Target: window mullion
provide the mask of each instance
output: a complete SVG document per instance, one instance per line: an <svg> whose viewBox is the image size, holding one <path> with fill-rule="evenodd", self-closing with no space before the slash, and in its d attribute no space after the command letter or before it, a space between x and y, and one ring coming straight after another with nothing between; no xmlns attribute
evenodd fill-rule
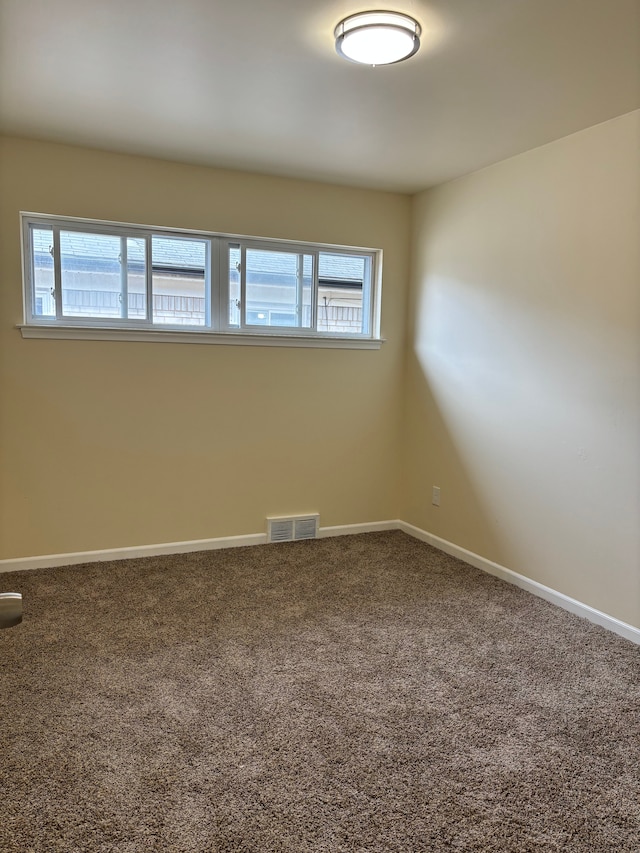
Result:
<svg viewBox="0 0 640 853"><path fill-rule="evenodd" d="M245 329L246 327L246 282L246 247L244 243L240 243L240 310L239 314L240 324L240 328Z"/></svg>
<svg viewBox="0 0 640 853"><path fill-rule="evenodd" d="M212 330L218 331L225 328L226 324L224 310L224 298L225 286L223 274L223 268L226 245L220 238L212 238L210 241L210 279L209 283L210 299L211 325Z"/></svg>
<svg viewBox="0 0 640 853"><path fill-rule="evenodd" d="M297 256L296 294L296 313L297 327L302 329L303 319L303 305L304 283L304 255L301 251Z"/></svg>
<svg viewBox="0 0 640 853"><path fill-rule="evenodd" d="M205 328L211 328L211 276L212 262L211 241L209 240L204 242L205 248L204 273L204 298L205 302L204 319Z"/></svg>
<svg viewBox="0 0 640 853"><path fill-rule="evenodd" d="M312 276L311 301L311 323L310 328L317 333L318 313L319 283L319 252L312 252L313 263Z"/></svg>
<svg viewBox="0 0 640 853"><path fill-rule="evenodd" d="M121 245L120 261L121 269L121 291L120 295L121 303L121 309L120 313L122 319L128 319L128 254L127 237L123 235L120 237Z"/></svg>
<svg viewBox="0 0 640 853"><path fill-rule="evenodd" d="M56 319L63 319L62 284L61 263L60 240L60 227L55 225L52 227L53 237L53 250L54 272L54 295L56 315Z"/></svg>
<svg viewBox="0 0 640 853"><path fill-rule="evenodd" d="M35 251L33 231L31 225L25 221L23 224L23 235L24 247L28 255L24 256L29 258L28 267L25 264L25 273L28 269L28 281L29 287L24 286L23 301L25 309L25 315L31 322L36 316L36 274ZM53 288L55 294L55 271Z"/></svg>
<svg viewBox="0 0 640 853"><path fill-rule="evenodd" d="M377 264L377 260L373 255L369 255L367 265L369 286L365 288L365 284L363 281L363 317L367 317L367 326L363 326L362 333L371 337L374 333L379 335L379 330L376 318L379 318L379 304L378 302L380 295L376 280L379 273ZM366 315L364 312L366 307Z"/></svg>
<svg viewBox="0 0 640 853"><path fill-rule="evenodd" d="M371 264L371 258L367 256L364 266L365 272L363 277L362 292L362 333L368 334L371 324L371 287L366 287L366 281L371 282L372 273Z"/></svg>
<svg viewBox="0 0 640 853"><path fill-rule="evenodd" d="M152 237L149 235L145 235L145 278L146 300L146 322L153 324L153 284L152 253Z"/></svg>

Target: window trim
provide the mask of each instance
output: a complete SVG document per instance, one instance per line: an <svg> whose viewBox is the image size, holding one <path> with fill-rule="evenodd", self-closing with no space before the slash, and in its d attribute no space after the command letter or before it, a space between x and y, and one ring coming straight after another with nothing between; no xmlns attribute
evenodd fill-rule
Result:
<svg viewBox="0 0 640 853"><path fill-rule="evenodd" d="M55 325L48 323L30 325L17 323L16 327L24 339L42 339L120 341L225 345L271 346L282 347L353 349L380 349L386 338L341 337L273 334L258 334L237 332L229 333L212 332L208 330L201 331L192 326L188 331L157 326L153 328L113 327L104 326L98 327Z"/></svg>
<svg viewBox="0 0 640 853"><path fill-rule="evenodd" d="M327 347L375 349L384 342L380 334L380 312L382 261L382 250L376 249L223 233L45 214L20 211L23 285L23 323L17 325L24 338L42 338L155 341L226 344ZM62 271L60 245L60 230L111 235L126 240L133 237L145 239L145 270L146 318L64 316L62 312ZM229 318L229 250L234 243L240 246L243 258L247 248L313 256L313 272L311 289L312 327L266 326L243 324L246 306L242 307L239 327L231 325ZM206 326L153 323L153 307L150 295L153 276L152 241L154 237L205 240L205 322ZM369 285L362 288L362 332L358 334L318 331L319 256L323 252L363 257L369 272ZM53 230L53 250L55 317L35 313L36 287L32 227Z"/></svg>

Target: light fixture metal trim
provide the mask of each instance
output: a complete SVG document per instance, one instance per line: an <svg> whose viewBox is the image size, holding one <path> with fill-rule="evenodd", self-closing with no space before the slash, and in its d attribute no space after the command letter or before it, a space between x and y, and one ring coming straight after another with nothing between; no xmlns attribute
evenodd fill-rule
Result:
<svg viewBox="0 0 640 853"><path fill-rule="evenodd" d="M373 66L395 64L411 57L418 51L420 44L421 27L418 21L406 14L394 11L378 10L356 13L348 16L339 22L334 31L337 53L349 61ZM381 35L386 35L395 41L395 45L382 44L380 39ZM372 51L378 46L383 51L376 55ZM372 38L364 40L363 36Z"/></svg>

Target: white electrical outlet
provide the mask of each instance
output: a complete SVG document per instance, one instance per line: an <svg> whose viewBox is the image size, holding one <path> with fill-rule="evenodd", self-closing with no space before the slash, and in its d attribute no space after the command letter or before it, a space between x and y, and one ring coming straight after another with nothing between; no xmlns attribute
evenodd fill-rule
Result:
<svg viewBox="0 0 640 853"><path fill-rule="evenodd" d="M440 487L434 485L432 488L432 505L439 507L440 505Z"/></svg>

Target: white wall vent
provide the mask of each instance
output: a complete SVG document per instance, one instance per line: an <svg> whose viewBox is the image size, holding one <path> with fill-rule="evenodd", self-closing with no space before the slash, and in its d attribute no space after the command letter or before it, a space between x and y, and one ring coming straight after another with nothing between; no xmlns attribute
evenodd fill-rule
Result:
<svg viewBox="0 0 640 853"><path fill-rule="evenodd" d="M311 515L288 517L273 517L267 518L267 524L268 542L280 542L304 540L317 538L319 522L319 514L311 514Z"/></svg>

